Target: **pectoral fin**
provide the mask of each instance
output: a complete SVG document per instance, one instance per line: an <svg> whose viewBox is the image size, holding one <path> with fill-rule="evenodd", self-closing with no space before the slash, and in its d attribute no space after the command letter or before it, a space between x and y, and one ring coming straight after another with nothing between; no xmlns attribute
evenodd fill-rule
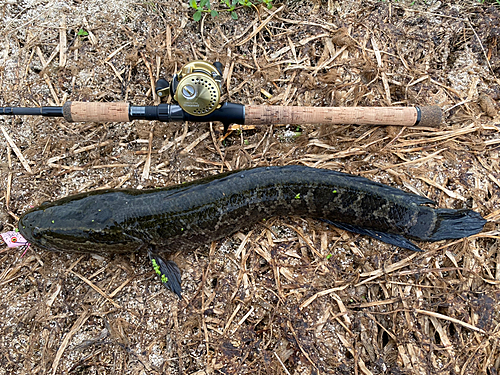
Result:
<svg viewBox="0 0 500 375"><path fill-rule="evenodd" d="M419 252L422 251L420 248L407 239L400 235L377 231L360 227L353 225L343 223L335 222L325 219L320 220L335 226L340 229L363 235L366 235L386 243L400 247L406 249Z"/></svg>
<svg viewBox="0 0 500 375"><path fill-rule="evenodd" d="M173 292L180 298L181 298L182 289L181 284L181 273L179 268L175 262L171 261L167 261L157 254L150 250L148 251L148 255L153 265L154 270L160 277L162 283L169 289Z"/></svg>

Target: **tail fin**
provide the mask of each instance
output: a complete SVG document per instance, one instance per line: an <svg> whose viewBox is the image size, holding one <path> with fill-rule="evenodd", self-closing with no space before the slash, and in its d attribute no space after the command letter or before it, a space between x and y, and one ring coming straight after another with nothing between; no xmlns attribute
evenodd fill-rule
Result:
<svg viewBox="0 0 500 375"><path fill-rule="evenodd" d="M467 237L481 232L484 226L487 221L477 212L470 210L436 209L436 223L434 231L428 240L431 241L437 241L447 239L457 239Z"/></svg>

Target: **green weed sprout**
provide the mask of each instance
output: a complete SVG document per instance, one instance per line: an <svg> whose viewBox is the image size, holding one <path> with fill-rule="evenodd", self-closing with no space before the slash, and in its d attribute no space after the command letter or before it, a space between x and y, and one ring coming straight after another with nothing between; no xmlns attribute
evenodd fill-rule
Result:
<svg viewBox="0 0 500 375"><path fill-rule="evenodd" d="M230 12L231 16L234 20L238 20L238 16L235 9L242 7L250 7L255 6L259 4L265 4L270 10L272 7L272 0L213 0L218 3L214 6L210 2L210 0L189 0L189 6L195 10L192 18L196 21L200 21L203 13L210 13L212 17L217 17L221 11L225 11Z"/></svg>

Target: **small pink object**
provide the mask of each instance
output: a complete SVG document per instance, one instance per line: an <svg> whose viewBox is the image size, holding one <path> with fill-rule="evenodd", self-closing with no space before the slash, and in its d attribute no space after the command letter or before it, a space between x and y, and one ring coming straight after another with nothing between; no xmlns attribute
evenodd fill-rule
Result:
<svg viewBox="0 0 500 375"><path fill-rule="evenodd" d="M12 231L7 231L9 232L1 233L0 235L8 247L18 247L23 246L28 244L27 240L18 232Z"/></svg>

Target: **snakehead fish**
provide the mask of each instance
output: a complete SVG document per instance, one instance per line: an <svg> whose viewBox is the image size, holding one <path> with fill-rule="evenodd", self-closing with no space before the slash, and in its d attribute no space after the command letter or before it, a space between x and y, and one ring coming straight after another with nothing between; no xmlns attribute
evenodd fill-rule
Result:
<svg viewBox="0 0 500 375"><path fill-rule="evenodd" d="M46 202L24 214L19 221L19 231L31 244L44 248L61 251L127 253L146 248L156 271L166 286L181 297L180 272L175 263L163 259L157 252L170 252L194 248L247 228L264 219L274 216L305 216L319 219L346 230L370 236L387 243L415 251L421 250L408 239L427 241L463 238L480 232L486 221L479 213L466 209L460 210L430 207L434 202L427 198L371 181L365 178L329 170L298 166L264 167L227 173L175 186L150 190L116 189L98 190L71 196L51 202Z"/></svg>

